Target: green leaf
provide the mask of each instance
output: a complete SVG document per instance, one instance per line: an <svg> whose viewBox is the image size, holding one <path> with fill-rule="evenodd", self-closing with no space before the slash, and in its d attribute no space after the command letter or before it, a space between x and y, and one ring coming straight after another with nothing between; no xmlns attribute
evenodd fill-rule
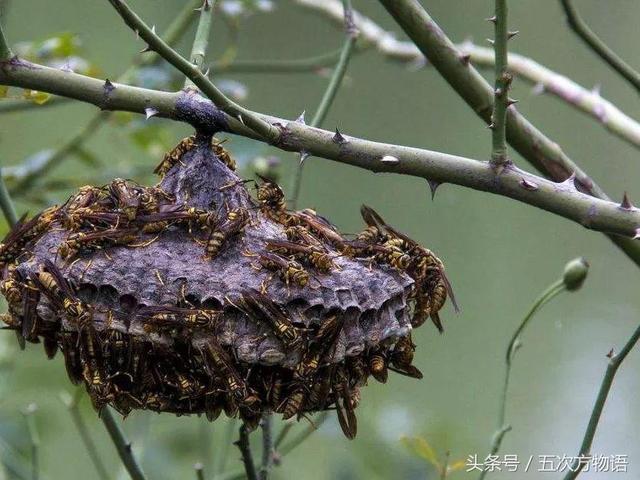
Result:
<svg viewBox="0 0 640 480"><path fill-rule="evenodd" d="M6 98L8 93L9 87L4 85L0 85L0 98Z"/></svg>
<svg viewBox="0 0 640 480"><path fill-rule="evenodd" d="M440 470L441 466L434 449L430 445L427 440L421 437L410 437L402 436L401 441L411 452L425 460Z"/></svg>

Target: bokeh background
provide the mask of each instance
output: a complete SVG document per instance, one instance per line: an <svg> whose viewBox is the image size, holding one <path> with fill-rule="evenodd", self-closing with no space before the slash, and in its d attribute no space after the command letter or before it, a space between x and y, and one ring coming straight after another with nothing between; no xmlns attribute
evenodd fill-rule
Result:
<svg viewBox="0 0 640 480"><path fill-rule="evenodd" d="M446 331L441 337L429 324L414 333L418 367L426 374L422 382L392 374L387 386L371 381L358 408L359 432L355 441L345 440L333 418L274 469L274 478L331 479L436 479L436 470L401 444L402 435L423 437L443 457L447 451L455 461L476 453L483 459L495 429L506 347L510 336L537 294L559 276L567 260L582 255L592 264L589 278L581 291L561 296L535 318L515 359L507 416L513 428L503 443L502 454L517 454L524 463L532 455L576 455L606 364L606 352L621 347L640 320L639 270L603 236L524 204L450 185L441 186L433 202L424 179L373 173L313 157L306 164L300 205L314 207L348 233L360 229L359 204L371 204L391 223L433 249L443 259L463 310L457 316L449 305L444 312ZM490 133L432 68L408 68L370 51L355 57L325 127L376 140L428 148L480 159L490 156ZM43 479L94 478L96 474L59 394L72 391L60 356L49 362L38 344L19 352L12 333L0 334L0 456L9 464L29 465L29 442L22 410L35 401ZM160 120L144 123L122 116L114 118L85 145L85 160L73 157L47 179L62 180L62 189L52 183L42 184L28 195L16 195L20 213L65 200L72 190L86 183L103 183L117 175L146 183L163 150L190 133L186 126ZM70 31L82 41L80 53L99 69L100 75L115 79L142 47L106 2L16 0L6 2L5 28L11 43L38 41ZM620 198L626 189L632 199L640 199L640 165L638 151L552 97L532 94L530 85L516 79L513 95L520 100L519 109L560 145L613 197ZM591 54L567 28L557 0L520 0L510 2L510 24L521 33L509 46L588 87L600 85L602 94L636 118L640 118L638 95ZM150 478L194 478L192 464L201 460L207 470L211 460L223 450L227 419L208 425L203 419L134 412L123 424ZM241 18L237 40L237 59L286 59L307 57L340 48L342 36L332 23L286 1L274 2L275 10ZM639 478L640 350L630 354L615 380L593 447L593 453L629 455L629 473L584 473L584 479ZM0 161L3 166L18 164L37 153L61 145L96 113L90 105L70 104L0 115ZM214 80L233 86L250 108L288 118L314 111L329 79L314 73L285 75L251 74L215 75ZM640 3L631 0L576 2L583 15L608 43L632 63L638 59ZM455 42L469 37L480 43L493 34L486 19L494 7L490 0L431 0L422 2ZM275 156L281 160L281 182L286 188L297 157L233 136L226 144L249 174L255 156ZM170 0L137 0L129 3L161 33L184 3ZM85 399L81 411L114 478L126 478L104 429ZM219 15L214 22L209 60L229 54L233 35ZM376 1L354 0L354 6L391 30L400 31ZM494 473L495 478L560 478L560 474L523 473ZM241 469L238 451L231 445L227 463L229 470ZM144 82L165 81L169 69L148 72ZM179 47L188 53L192 30ZM450 478L472 478L462 470ZM516 164L531 168L514 153Z"/></svg>

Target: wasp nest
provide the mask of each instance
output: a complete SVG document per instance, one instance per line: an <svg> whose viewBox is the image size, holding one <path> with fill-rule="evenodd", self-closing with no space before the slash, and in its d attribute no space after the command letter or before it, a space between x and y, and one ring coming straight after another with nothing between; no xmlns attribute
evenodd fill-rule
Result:
<svg viewBox="0 0 640 480"><path fill-rule="evenodd" d="M204 413L212 421L223 411L229 416L240 416L249 426L255 426L264 412L279 412L285 419L335 407L342 430L351 439L355 434L359 390L371 376L385 383L388 369L419 379L423 374L411 363L415 349L410 332L430 317L440 329L438 313L450 291L442 263L434 254L390 227L369 207L361 209L367 229L347 240L332 224L311 210L288 211L280 186L262 177L256 185L256 200L251 197L228 154L208 136L196 136L183 140L156 169L163 181L151 188L120 178L103 187L84 186L62 206L49 208L30 220L21 219L0 246L2 280L0 287L10 306L4 322L17 332L20 342L42 342L49 358L61 349L71 382L84 383L97 410L109 403L124 415L137 408L179 414Z"/></svg>

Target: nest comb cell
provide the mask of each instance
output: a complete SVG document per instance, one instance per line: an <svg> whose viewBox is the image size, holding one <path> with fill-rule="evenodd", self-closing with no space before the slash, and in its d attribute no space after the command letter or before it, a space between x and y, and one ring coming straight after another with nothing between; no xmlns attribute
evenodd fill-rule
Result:
<svg viewBox="0 0 640 480"><path fill-rule="evenodd" d="M255 428L264 412L281 413L285 419L334 408L346 437L354 438L358 426L354 412L369 376L386 383L389 369L418 379L423 376L412 363L415 348L410 332L429 318L441 329L438 312L452 293L441 261L430 251L386 224L374 210L362 206L366 229L349 239L313 210L288 211L281 187L265 178L256 182L254 198L249 192L252 188L236 174L233 160L211 136L196 135L183 140L156 168L163 180L149 188L121 178L103 186L84 186L62 206L55 206L17 224L0 245L1 290L10 308L4 320L22 342L42 343L49 358L61 350L71 382L84 384L97 410L108 404L126 416L133 408L180 414L204 414L212 421L223 412Z"/></svg>

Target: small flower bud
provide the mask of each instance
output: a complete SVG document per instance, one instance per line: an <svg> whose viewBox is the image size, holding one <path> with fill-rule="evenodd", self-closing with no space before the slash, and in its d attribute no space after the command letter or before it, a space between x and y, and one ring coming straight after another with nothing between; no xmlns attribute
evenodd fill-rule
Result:
<svg viewBox="0 0 640 480"><path fill-rule="evenodd" d="M563 281L567 290L572 291L578 290L582 285L587 276L589 265L589 263L582 257L569 261L565 267L563 277Z"/></svg>

